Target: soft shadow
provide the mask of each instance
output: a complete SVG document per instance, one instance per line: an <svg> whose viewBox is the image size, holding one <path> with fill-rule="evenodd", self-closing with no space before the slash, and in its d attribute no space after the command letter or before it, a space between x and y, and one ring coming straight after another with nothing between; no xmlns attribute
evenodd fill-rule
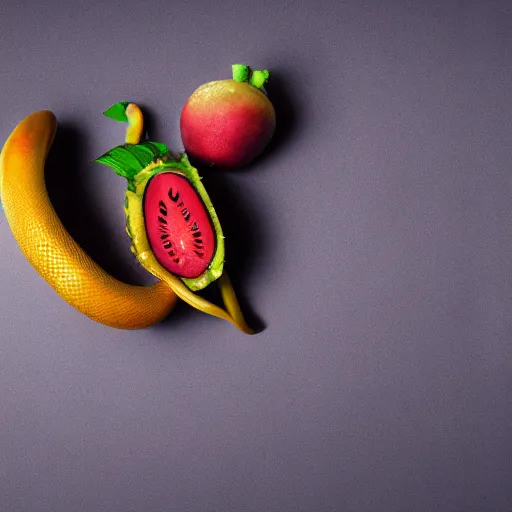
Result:
<svg viewBox="0 0 512 512"><path fill-rule="evenodd" d="M276 130L274 136L265 153L268 154L285 149L292 139L300 125L300 115L297 106L298 102L295 98L294 84L288 75L281 73L277 70L272 72L271 78L266 86L268 96L274 107L276 114Z"/></svg>
<svg viewBox="0 0 512 512"><path fill-rule="evenodd" d="M270 101L272 102L276 115L276 129L273 137L266 149L253 163L264 167L264 160L273 156L286 149L293 142L294 136L299 128L301 122L299 110L297 109L298 102L295 98L294 85L288 74L273 70L271 77L265 87Z"/></svg>
<svg viewBox="0 0 512 512"><path fill-rule="evenodd" d="M119 254L119 249L113 241L112 235L104 224L95 207L95 199L88 192L92 187L87 175L86 168L87 160L85 154L85 134L73 124L61 124L58 129L55 140L48 156L45 174L46 185L51 202L62 223L73 238L91 258L107 272L116 278L126 283L135 284L133 267L128 264Z"/></svg>
<svg viewBox="0 0 512 512"><path fill-rule="evenodd" d="M147 140L155 142L165 142L161 141L158 135L157 124L156 116L152 108L144 104L139 104L140 107L143 113L144 117L144 126L142 140Z"/></svg>
<svg viewBox="0 0 512 512"><path fill-rule="evenodd" d="M168 332L170 326L175 327L185 323L189 323L194 320L194 316L200 313L182 300L178 300L174 308L170 314L160 322L151 327L157 331L164 330Z"/></svg>

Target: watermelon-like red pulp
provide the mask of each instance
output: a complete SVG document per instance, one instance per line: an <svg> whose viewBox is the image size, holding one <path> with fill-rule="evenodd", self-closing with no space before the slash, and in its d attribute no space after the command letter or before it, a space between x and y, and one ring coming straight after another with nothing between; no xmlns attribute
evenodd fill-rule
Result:
<svg viewBox="0 0 512 512"><path fill-rule="evenodd" d="M195 278L200 276L208 267L214 255L215 249L215 235L211 220L206 208L200 197L188 180L182 175L172 172L161 172L150 179L145 189L143 205L146 231L151 248L156 258L162 266L174 275L185 278Z"/></svg>

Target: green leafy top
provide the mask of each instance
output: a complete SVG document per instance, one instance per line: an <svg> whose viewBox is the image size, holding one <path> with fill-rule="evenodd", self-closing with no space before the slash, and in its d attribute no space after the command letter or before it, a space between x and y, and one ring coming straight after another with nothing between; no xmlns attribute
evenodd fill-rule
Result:
<svg viewBox="0 0 512 512"><path fill-rule="evenodd" d="M127 179L129 189L134 188L132 183L136 175L150 164L159 159L165 160L170 155L169 150L165 144L156 142L144 142L139 144L126 144L115 147L94 160L96 162L104 164L112 168L119 175Z"/></svg>
<svg viewBox="0 0 512 512"><path fill-rule="evenodd" d="M270 74L268 70L252 70L249 66L242 64L232 64L232 75L234 80L238 82L246 82L255 87L259 89L263 90L265 84L270 78Z"/></svg>

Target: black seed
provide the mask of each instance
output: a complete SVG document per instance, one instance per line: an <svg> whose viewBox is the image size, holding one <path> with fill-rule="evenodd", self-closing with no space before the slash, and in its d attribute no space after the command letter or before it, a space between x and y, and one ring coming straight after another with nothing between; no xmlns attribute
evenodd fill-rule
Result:
<svg viewBox="0 0 512 512"><path fill-rule="evenodd" d="M176 263L179 263L180 261L180 259L179 258L175 258L173 261Z"/></svg>
<svg viewBox="0 0 512 512"><path fill-rule="evenodd" d="M184 204L184 202L180 202L177 206L178 207L182 207Z"/></svg>
<svg viewBox="0 0 512 512"><path fill-rule="evenodd" d="M194 251L196 255L200 257L201 258L205 257L204 256L204 253L201 253L197 251Z"/></svg>
<svg viewBox="0 0 512 512"><path fill-rule="evenodd" d="M173 252L172 250L168 252L168 255L172 257L173 256L175 255L174 250Z"/></svg>
<svg viewBox="0 0 512 512"><path fill-rule="evenodd" d="M164 202L160 200L159 205L160 210L159 210L162 215L167 216L167 208Z"/></svg>
<svg viewBox="0 0 512 512"><path fill-rule="evenodd" d="M163 240L169 237L169 235L170 234L166 233L160 236L161 240Z"/></svg>
<svg viewBox="0 0 512 512"><path fill-rule="evenodd" d="M170 249L172 247L172 243L170 241L166 241L163 245L164 249Z"/></svg>
<svg viewBox="0 0 512 512"><path fill-rule="evenodd" d="M198 222L194 222L191 228L191 231L195 231L199 229L197 223Z"/></svg>
<svg viewBox="0 0 512 512"><path fill-rule="evenodd" d="M201 232L198 231L197 233L193 233L193 237L197 238L201 236Z"/></svg>
<svg viewBox="0 0 512 512"><path fill-rule="evenodd" d="M158 215L158 220L160 223L167 224L167 222L163 217L159 216Z"/></svg>
<svg viewBox="0 0 512 512"><path fill-rule="evenodd" d="M191 215L190 214L189 212L188 214L186 214L184 218L186 220L184 221L188 221L189 220Z"/></svg>
<svg viewBox="0 0 512 512"><path fill-rule="evenodd" d="M180 196L179 192L176 192L176 195L173 195L173 191L171 187L168 192L168 195L170 199L174 202L177 202Z"/></svg>
<svg viewBox="0 0 512 512"><path fill-rule="evenodd" d="M204 242L200 239L195 239L194 242L196 244L202 245L203 243Z"/></svg>

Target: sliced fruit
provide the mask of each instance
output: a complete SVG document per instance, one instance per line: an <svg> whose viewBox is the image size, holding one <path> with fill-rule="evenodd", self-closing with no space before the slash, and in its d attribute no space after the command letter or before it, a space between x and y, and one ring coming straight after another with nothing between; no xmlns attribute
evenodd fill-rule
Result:
<svg viewBox="0 0 512 512"><path fill-rule="evenodd" d="M146 230L151 248L160 264L170 272L180 277L191 278L196 278L206 271L213 258L215 250L215 232L207 211L198 194L185 177L177 172L170 171L157 173L148 181L144 194L143 206Z"/></svg>
<svg viewBox="0 0 512 512"><path fill-rule="evenodd" d="M141 201L133 202L133 195L127 193L126 200L127 231L133 242L133 252L142 264L141 253L147 249L151 250L160 265L168 272L182 279L189 289L195 291L202 289L222 275L224 256L224 240L221 227L212 204L196 170L189 162L185 154L173 157L165 145L160 143L147 142L140 144L126 144L114 148L95 160L110 166L119 174L128 180L128 192L133 192ZM144 233L139 233L141 226L132 226L131 219L139 216L144 219L143 226ZM139 247L137 241L145 240Z"/></svg>

